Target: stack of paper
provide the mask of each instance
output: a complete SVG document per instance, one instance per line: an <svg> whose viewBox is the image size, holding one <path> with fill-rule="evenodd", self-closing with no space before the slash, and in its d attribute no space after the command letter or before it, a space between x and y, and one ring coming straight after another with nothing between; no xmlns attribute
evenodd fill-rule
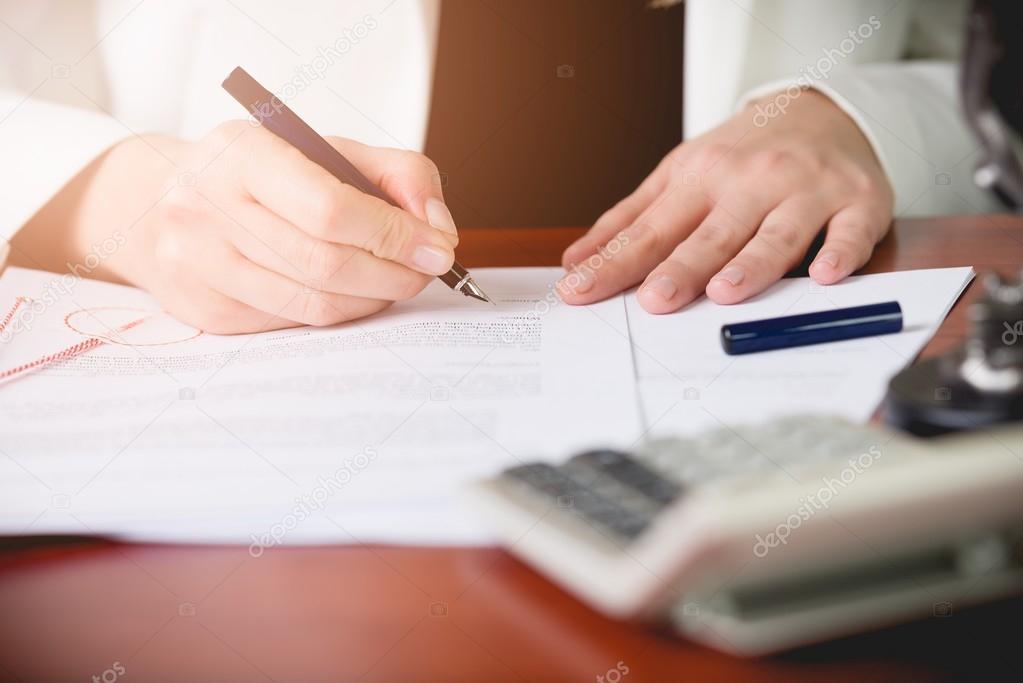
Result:
<svg viewBox="0 0 1023 683"><path fill-rule="evenodd" d="M479 269L473 274L498 305L491 307L454 295L440 284L376 317L326 329L307 328L233 337L204 335L171 319L143 291L12 268L0 280L0 324L21 297L25 303L0 326L0 374L88 342L93 348L0 382L0 534L82 533L151 540L245 543L255 555L281 543L478 543L491 537L459 503L458 491L467 481L531 459L558 459L592 446L628 447L647 437L764 420L783 414L828 411L863 421L875 409L889 376L911 360L934 331L973 274L970 268L960 268L857 277L826 289L789 279L747 304L721 308L704 300L674 315L655 317L642 312L630 294L587 307L567 307L553 291L560 269ZM908 328L901 334L734 358L724 355L717 340L721 323L886 300L902 302Z"/></svg>

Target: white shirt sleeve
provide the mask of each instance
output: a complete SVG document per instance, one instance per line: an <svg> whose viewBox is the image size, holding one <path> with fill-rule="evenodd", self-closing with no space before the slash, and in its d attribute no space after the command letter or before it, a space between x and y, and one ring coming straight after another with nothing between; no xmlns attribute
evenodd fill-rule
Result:
<svg viewBox="0 0 1023 683"><path fill-rule="evenodd" d="M906 61L891 63L858 65L823 80L810 81L809 86L827 96L857 124L871 145L894 190L896 216L981 213L1005 210L994 194L977 186L973 181L973 166L980 148L962 117L958 94L957 66L950 62ZM740 101L740 106L801 83L790 79L766 84L746 94Z"/></svg>
<svg viewBox="0 0 1023 683"><path fill-rule="evenodd" d="M866 2L842 3L842 7L878 11L866 21L859 45L845 49L841 42L807 54L837 54L837 68L826 71L802 68L798 72L778 73L738 98L739 108L756 99L764 105L783 103L784 97L794 95L802 88L812 88L826 95L856 123L871 145L895 192L895 215L967 214L1005 210L994 194L973 183L973 170L980 147L963 119L958 90L957 63L968 5L960 0L942 0L938 2L905 2L895 8L899 11L886 13ZM831 18L816 16L817 27L822 35L832 34Z"/></svg>
<svg viewBox="0 0 1023 683"><path fill-rule="evenodd" d="M333 0L307 0L297 14L291 4L265 0L236 3L177 2L141 3L134 0L97 0L81 3L52 0L0 0L0 145L5 157L0 169L0 248L78 173L117 142L136 134L155 133L196 140L222 121L244 117L244 110L220 88L220 82L235 66L242 65L324 134L343 135L369 144L421 149L426 136L440 0L337 2Z"/></svg>
<svg viewBox="0 0 1023 683"><path fill-rule="evenodd" d="M0 164L0 187L8 188L0 205L0 245L7 241L64 186L89 163L117 142L129 136L130 132L111 118L83 109L34 99L30 94L0 87L0 147L5 153L5 163Z"/></svg>

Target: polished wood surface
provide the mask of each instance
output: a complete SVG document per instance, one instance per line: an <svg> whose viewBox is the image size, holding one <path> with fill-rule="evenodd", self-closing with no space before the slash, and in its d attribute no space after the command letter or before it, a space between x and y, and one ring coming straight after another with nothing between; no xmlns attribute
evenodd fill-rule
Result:
<svg viewBox="0 0 1023 683"><path fill-rule="evenodd" d="M407 548L356 546L271 549L255 559L242 547L131 545L69 539L0 539L0 682L93 680L196 681L478 680L493 681L619 680L606 674L621 663L629 672L622 681L787 680L1023 680L1017 645L1023 601L1009 601L759 660L739 660L696 646L653 628L611 621L588 609L503 552L492 548ZM1023 265L1023 220L1002 215L900 222L867 268L868 272L960 265L1011 272ZM562 249L580 229L466 230L458 254L466 265L555 265ZM950 349L965 331L965 301L977 296L972 286L925 353Z"/></svg>

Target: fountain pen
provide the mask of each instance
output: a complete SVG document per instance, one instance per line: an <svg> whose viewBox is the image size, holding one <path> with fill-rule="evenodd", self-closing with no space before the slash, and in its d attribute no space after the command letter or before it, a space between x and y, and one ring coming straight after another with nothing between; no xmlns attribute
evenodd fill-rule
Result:
<svg viewBox="0 0 1023 683"><path fill-rule="evenodd" d="M279 99L261 85L241 67L236 67L222 84L224 89L248 111L256 121L290 144L342 182L353 186L365 193L397 206L397 203L367 178L349 161ZM456 262L447 273L437 277L450 288L466 296L490 303L494 303L473 280L465 268Z"/></svg>

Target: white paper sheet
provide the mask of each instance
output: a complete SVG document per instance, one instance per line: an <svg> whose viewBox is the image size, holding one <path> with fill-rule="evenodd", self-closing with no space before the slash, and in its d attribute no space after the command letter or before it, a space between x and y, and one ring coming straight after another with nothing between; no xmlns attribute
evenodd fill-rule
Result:
<svg viewBox="0 0 1023 683"><path fill-rule="evenodd" d="M36 301L30 314L13 319L7 343L0 343L0 369L70 346L92 333L112 340L82 356L0 386L0 533L105 533L128 538L275 543L378 541L444 543L485 541L487 533L457 507L457 489L467 481L529 459L556 457L589 446L611 444L627 447L642 435L622 298L585 308L567 307L552 293L559 269L478 270L476 275L498 306L460 297L437 282L413 301L399 304L379 316L329 329L307 328L236 337L201 335L159 313L122 334L111 331L157 310L151 298L136 290L84 280L62 289L51 274L12 269L0 281L0 310L21 295Z"/></svg>
<svg viewBox="0 0 1023 683"><path fill-rule="evenodd" d="M151 297L137 290L10 268L0 281L0 321L17 295L32 298L31 315L16 316L0 334L0 371L96 336L110 341L80 357L0 385L0 534L76 533L109 535L127 539L245 543L257 555L280 543L386 542L424 544L485 543L492 537L457 500L461 484L528 459L560 459L589 445L628 447L640 438L759 421L794 412L829 412L864 421L876 407L888 377L912 359L936 328L972 275L970 268L867 275L824 289L803 280L787 280L746 304L721 308L705 300L670 316L648 316L630 295L580 309L560 303L552 290L559 269L479 269L474 275L500 305L492 307L454 295L437 282L419 297L375 317L331 329L301 329L239 337L204 336L159 314ZM722 323L889 300L902 302L907 330L896 335L738 357L726 357L717 338ZM140 318L146 321L122 332L115 330Z"/></svg>
<svg viewBox="0 0 1023 683"><path fill-rule="evenodd" d="M974 274L970 267L895 272L851 277L835 285L823 287L806 278L783 280L761 295L738 305L718 306L705 298L677 313L664 316L647 315L632 296L626 299L644 417L652 436L698 433L710 429L758 423L791 414L830 414L861 422L869 419L883 398L888 379L913 360L936 330ZM723 324L889 301L901 302L905 330L897 334L736 356L725 355L720 342L720 330Z"/></svg>

